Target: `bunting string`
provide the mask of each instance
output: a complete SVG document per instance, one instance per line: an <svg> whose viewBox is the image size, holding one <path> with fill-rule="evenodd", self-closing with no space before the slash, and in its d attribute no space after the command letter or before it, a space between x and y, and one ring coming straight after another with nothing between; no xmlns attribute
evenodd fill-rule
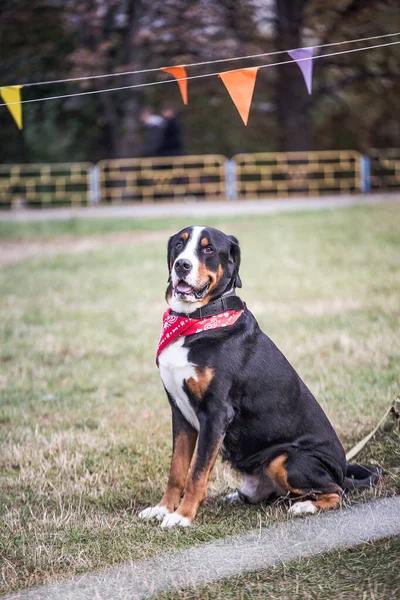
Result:
<svg viewBox="0 0 400 600"><path fill-rule="evenodd" d="M179 66L187 68L203 66L220 63L265 57L289 53L295 50L307 50L311 49L316 50L322 48L355 43L364 42L391 37L399 36L400 32L393 33L342 41L310 46L305 46L300 48L262 53L250 55L192 63L183 64ZM21 84L24 88L36 86L83 81L105 78L141 74L156 72L163 69L161 66L156 68L121 72L79 77Z"/></svg>
<svg viewBox="0 0 400 600"><path fill-rule="evenodd" d="M175 80L166 80L125 86L98 90L93 90L68 94L25 100L21 100L21 102L16 102L0 103L0 106L10 106L14 104L25 104L60 99L105 93L125 90L142 88L170 83L173 81L185 81L211 77L218 76L222 73L214 72L213 73L175 78ZM310 60L314 61L323 58L370 50L399 44L400 40L383 44L376 45L347 50L309 57L295 59L297 63ZM274 67L293 63L293 59L253 67L260 69ZM392 35L400 35L400 34L390 34ZM161 69L155 69L158 71Z"/></svg>

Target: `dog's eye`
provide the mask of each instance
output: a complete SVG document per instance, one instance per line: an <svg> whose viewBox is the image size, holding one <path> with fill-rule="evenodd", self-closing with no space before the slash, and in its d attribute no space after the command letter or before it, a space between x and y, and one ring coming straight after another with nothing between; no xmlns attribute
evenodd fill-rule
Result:
<svg viewBox="0 0 400 600"><path fill-rule="evenodd" d="M179 250L180 249L183 247L183 243L184 242L180 241L176 243L175 248Z"/></svg>
<svg viewBox="0 0 400 600"><path fill-rule="evenodd" d="M213 251L213 250L212 246L207 246L204 248L204 252L208 254L212 253Z"/></svg>

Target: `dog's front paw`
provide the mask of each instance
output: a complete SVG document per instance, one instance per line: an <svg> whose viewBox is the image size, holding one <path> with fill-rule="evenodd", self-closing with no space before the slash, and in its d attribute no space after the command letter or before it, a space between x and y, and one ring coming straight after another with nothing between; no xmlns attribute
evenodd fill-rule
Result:
<svg viewBox="0 0 400 600"><path fill-rule="evenodd" d="M177 512L167 514L164 518L162 522L161 527L165 529L167 528L171 528L177 525L181 527L187 527L191 525L191 521L189 518L185 517Z"/></svg>
<svg viewBox="0 0 400 600"><path fill-rule="evenodd" d="M168 515L170 514L170 511L164 506L155 505L157 506L151 506L145 509L139 513L139 518L144 519L151 519L155 518L161 521Z"/></svg>

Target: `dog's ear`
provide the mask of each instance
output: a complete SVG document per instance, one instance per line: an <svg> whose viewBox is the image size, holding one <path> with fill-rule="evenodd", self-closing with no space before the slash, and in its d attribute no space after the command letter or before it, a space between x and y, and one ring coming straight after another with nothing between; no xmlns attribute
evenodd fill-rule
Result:
<svg viewBox="0 0 400 600"><path fill-rule="evenodd" d="M239 271L241 259L241 255L239 243L238 239L235 236L231 235L228 238L230 242L231 247L230 248L230 255L233 262L235 266L234 271L234 275L233 282L234 286L240 288L242 287L242 283L239 275Z"/></svg>
<svg viewBox="0 0 400 600"><path fill-rule="evenodd" d="M169 273L168 278L168 283L170 283L171 279L172 259L172 245L173 237L175 236L171 236L168 242L167 253L168 273Z"/></svg>

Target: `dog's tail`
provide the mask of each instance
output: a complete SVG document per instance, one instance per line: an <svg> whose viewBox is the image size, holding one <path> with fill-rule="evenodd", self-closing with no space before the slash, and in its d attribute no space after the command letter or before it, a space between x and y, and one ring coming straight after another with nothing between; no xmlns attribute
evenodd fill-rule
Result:
<svg viewBox="0 0 400 600"><path fill-rule="evenodd" d="M376 485L383 474L383 470L377 467L373 467L369 465L352 464L348 464L345 478L343 484L343 488L346 490L352 490L360 488L364 488Z"/></svg>

